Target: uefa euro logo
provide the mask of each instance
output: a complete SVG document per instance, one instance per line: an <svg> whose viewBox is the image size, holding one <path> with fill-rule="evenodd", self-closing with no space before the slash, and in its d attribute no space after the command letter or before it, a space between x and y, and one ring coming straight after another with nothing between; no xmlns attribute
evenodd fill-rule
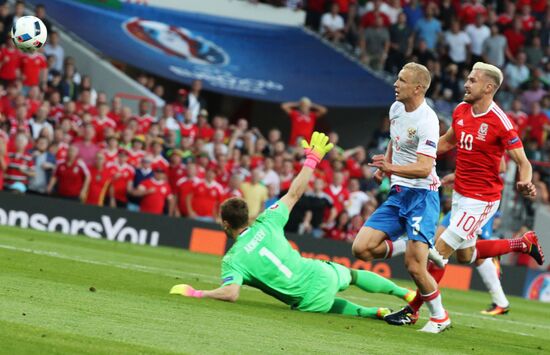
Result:
<svg viewBox="0 0 550 355"><path fill-rule="evenodd" d="M185 28L168 25L164 23L136 18L132 18L122 24L123 29L134 39L140 43L167 55L179 58L194 64L223 66L229 63L229 57L224 50L212 42L192 33L192 32Z"/></svg>

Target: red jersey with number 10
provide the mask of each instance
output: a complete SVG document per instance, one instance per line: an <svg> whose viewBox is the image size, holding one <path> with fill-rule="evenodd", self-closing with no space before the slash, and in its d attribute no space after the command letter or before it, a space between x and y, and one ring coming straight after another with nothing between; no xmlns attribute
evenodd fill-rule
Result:
<svg viewBox="0 0 550 355"><path fill-rule="evenodd" d="M489 202L500 200L503 183L500 177L500 163L505 150L510 150L523 147L521 140L508 117L497 104L493 102L486 113L474 115L471 104L463 102L454 109L452 125L457 143L457 152L454 190L466 197Z"/></svg>

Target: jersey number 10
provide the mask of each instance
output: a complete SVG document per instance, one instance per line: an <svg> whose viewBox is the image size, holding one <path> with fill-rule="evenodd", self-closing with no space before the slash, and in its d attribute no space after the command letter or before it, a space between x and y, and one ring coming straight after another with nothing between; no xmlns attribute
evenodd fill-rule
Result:
<svg viewBox="0 0 550 355"><path fill-rule="evenodd" d="M474 137L470 134L466 134L463 130L461 133L460 146L461 149L465 149L471 151L472 149Z"/></svg>
<svg viewBox="0 0 550 355"><path fill-rule="evenodd" d="M274 264L286 277L290 279L291 278L293 274L287 266L283 264L279 258L268 249L266 247L262 247L259 251L259 256L264 256Z"/></svg>

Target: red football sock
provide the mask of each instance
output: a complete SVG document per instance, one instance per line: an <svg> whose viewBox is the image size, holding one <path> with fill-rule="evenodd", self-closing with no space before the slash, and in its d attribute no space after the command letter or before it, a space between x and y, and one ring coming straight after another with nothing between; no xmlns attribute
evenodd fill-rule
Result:
<svg viewBox="0 0 550 355"><path fill-rule="evenodd" d="M443 277L445 272L445 268L440 268L433 263L434 262L429 261L428 266L428 271L432 276L438 284L440 284L439 283Z"/></svg>
<svg viewBox="0 0 550 355"><path fill-rule="evenodd" d="M499 256L513 252L524 252L525 246L521 238L515 238L515 239L491 240L483 240L477 241L476 245L477 253L477 259L484 259Z"/></svg>
<svg viewBox="0 0 550 355"><path fill-rule="evenodd" d="M442 279L445 272L445 268L440 268L436 266L433 262L429 261L428 266L428 271L439 285L440 280ZM416 296L409 304L410 307L416 312L420 309L424 302L420 291L418 289L416 295Z"/></svg>
<svg viewBox="0 0 550 355"><path fill-rule="evenodd" d="M420 290L417 289L415 298L409 303L409 305L413 310L414 312L418 312L419 308L420 309L424 302L422 298L422 296Z"/></svg>
<svg viewBox="0 0 550 355"><path fill-rule="evenodd" d="M393 242L389 239L387 239L383 241L386 243L387 249L386 254L384 257L384 259L389 259L392 257L393 251Z"/></svg>

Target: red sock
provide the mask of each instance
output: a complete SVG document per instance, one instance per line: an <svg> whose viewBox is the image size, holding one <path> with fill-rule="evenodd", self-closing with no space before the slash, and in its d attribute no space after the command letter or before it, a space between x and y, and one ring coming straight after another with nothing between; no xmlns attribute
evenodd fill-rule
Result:
<svg viewBox="0 0 550 355"><path fill-rule="evenodd" d="M393 251L393 243L390 239L386 239L385 242L387 247L387 251L385 256L384 259L390 259L392 257Z"/></svg>
<svg viewBox="0 0 550 355"><path fill-rule="evenodd" d="M445 268L440 268L436 266L433 262L429 261L428 266L428 271L439 285L440 280L442 279L445 272ZM424 302L420 291L416 289L416 297L409 304L410 307L416 312L420 309Z"/></svg>
<svg viewBox="0 0 550 355"><path fill-rule="evenodd" d="M417 289L415 298L409 303L409 305L413 310L414 312L418 312L419 308L420 309L424 302L422 298L422 296L420 290Z"/></svg>
<svg viewBox="0 0 550 355"><path fill-rule="evenodd" d="M499 256L513 252L524 252L525 246L521 238L514 238L516 239L492 240L485 240L477 241L476 245L477 253L477 259L484 259Z"/></svg>
<svg viewBox="0 0 550 355"><path fill-rule="evenodd" d="M441 268L437 267L434 263L430 261L428 264L428 271L432 276L438 284L440 284L439 283L443 277L445 272L445 268Z"/></svg>

